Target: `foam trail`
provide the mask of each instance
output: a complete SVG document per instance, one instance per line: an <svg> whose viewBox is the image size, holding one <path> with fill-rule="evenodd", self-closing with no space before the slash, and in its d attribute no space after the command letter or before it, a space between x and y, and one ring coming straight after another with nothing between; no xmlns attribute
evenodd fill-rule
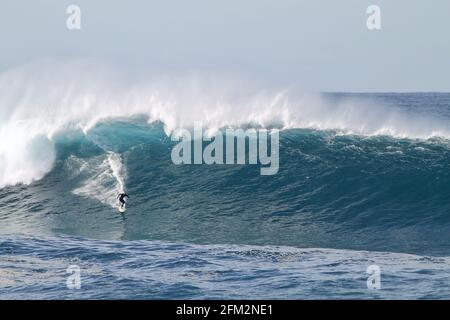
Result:
<svg viewBox="0 0 450 320"><path fill-rule="evenodd" d="M115 178L117 182L116 189L117 194L119 193L123 193L125 192L124 187L124 168L121 160L120 155L117 154L112 152L109 152L107 158L109 163L110 169L111 167L113 177Z"/></svg>
<svg viewBox="0 0 450 320"><path fill-rule="evenodd" d="M83 185L73 190L72 192L77 195L90 198L93 198L114 208L117 204L117 195L122 192L124 192L124 183L126 174L122 164L120 155L109 151L106 156L102 156L96 157L87 161L73 157L70 159L72 163L70 165L72 171L74 166L78 168L77 172L82 176L88 177L83 183Z"/></svg>

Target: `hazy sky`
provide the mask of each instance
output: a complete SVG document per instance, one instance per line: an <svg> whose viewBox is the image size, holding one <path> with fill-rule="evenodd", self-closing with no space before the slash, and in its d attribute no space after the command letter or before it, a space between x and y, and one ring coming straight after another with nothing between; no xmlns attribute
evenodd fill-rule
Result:
<svg viewBox="0 0 450 320"><path fill-rule="evenodd" d="M124 68L155 69L182 72L186 70L213 73L240 73L280 84L291 84L311 90L328 91L450 91L450 0L340 0L154 0L129 0L125 1L99 0L0 0L0 71L44 58L70 59L93 58L110 62ZM378 31L369 31L366 26L366 8L373 3L381 7L382 29ZM70 32L66 27L66 7L71 4L80 5L82 30Z"/></svg>

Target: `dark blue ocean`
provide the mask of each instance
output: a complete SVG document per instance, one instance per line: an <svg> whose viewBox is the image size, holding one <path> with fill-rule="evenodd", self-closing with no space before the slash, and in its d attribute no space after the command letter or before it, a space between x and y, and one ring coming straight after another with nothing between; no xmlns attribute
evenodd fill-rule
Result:
<svg viewBox="0 0 450 320"><path fill-rule="evenodd" d="M26 149L34 162L26 162L22 156L0 150L0 176L4 182L0 190L0 299L381 299L450 299L450 93L363 94L325 93L320 96L327 109L322 108L319 115L308 109L308 119L304 120L301 114L283 119L289 126L280 126L280 168L276 175L262 176L258 165L174 165L170 156L174 143L167 134L167 123L136 114L100 119L85 131L69 126L58 130L49 138L36 138ZM380 267L381 289L369 289L367 268L372 265ZM80 267L80 289L69 289L67 268L74 265ZM122 216L115 207L115 197L121 189L130 195L126 212ZM323 110L333 110L334 105L339 111L339 116L323 114ZM2 139L14 132L4 129Z"/></svg>

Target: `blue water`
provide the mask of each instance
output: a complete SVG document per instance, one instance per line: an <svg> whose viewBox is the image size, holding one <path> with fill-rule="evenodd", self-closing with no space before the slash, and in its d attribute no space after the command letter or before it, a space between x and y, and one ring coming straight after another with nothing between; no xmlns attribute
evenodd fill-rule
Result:
<svg viewBox="0 0 450 320"><path fill-rule="evenodd" d="M77 298L173 299L216 298L276 298L299 299L373 298L378 299L401 298L450 298L450 145L448 137L417 138L408 136L343 134L339 131L293 128L280 132L280 170L275 176L260 176L260 166L174 165L169 157L174 143L165 135L163 122L148 123L144 118L134 116L101 121L85 134L75 130L60 131L55 137L56 162L44 177L31 183L3 187L0 191L0 298L34 299ZM418 94L327 94L323 98L337 104L340 100L366 101L409 115L429 117L450 125L450 94ZM121 182L130 196L128 211L122 216L111 205L111 197ZM81 288L77 290L66 288L66 267L76 264L81 268ZM366 268L375 264L381 268L381 290L368 290ZM111 169L118 163L121 167L118 178Z"/></svg>

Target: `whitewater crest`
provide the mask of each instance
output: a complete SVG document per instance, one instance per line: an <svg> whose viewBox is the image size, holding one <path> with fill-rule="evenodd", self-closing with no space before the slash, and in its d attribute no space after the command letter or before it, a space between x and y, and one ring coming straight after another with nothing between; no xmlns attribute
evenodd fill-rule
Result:
<svg viewBox="0 0 450 320"><path fill-rule="evenodd" d="M335 130L342 134L375 135L390 135L395 137L425 139L438 136L445 138L450 138L450 126L446 122L424 117L416 117L387 109L383 106L345 101L334 104L327 102L317 94L298 95L286 90L262 89L240 79L193 75L185 76L149 76L144 79L135 80L109 68L99 67L90 62L55 63L46 61L7 71L0 75L0 175L0 187L22 183L27 184L44 176L52 167L55 160L55 136L66 130L78 130L85 134L102 121L110 119L126 119L136 116L145 116L148 122L162 121L167 136L179 128L192 127L194 123L201 122L204 127L213 131L220 128L250 126L261 128L305 128L321 130ZM114 176L114 162L109 160L108 166ZM123 182L116 178L117 189L123 189Z"/></svg>

